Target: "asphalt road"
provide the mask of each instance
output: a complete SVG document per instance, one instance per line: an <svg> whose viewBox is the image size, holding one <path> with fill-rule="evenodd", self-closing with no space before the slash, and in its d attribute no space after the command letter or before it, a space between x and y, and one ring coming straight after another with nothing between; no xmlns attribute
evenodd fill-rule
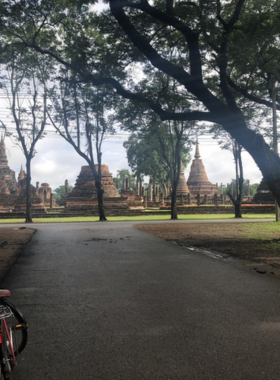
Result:
<svg viewBox="0 0 280 380"><path fill-rule="evenodd" d="M259 380L280 380L280 304L279 299L280 281L207 256L145 234L131 227L132 223L105 223L33 225L39 229L1 286L11 289L13 301L21 308L29 322L30 334L29 342L14 373L14 380L76 379L109 380L173 380L177 379L192 380Z"/></svg>

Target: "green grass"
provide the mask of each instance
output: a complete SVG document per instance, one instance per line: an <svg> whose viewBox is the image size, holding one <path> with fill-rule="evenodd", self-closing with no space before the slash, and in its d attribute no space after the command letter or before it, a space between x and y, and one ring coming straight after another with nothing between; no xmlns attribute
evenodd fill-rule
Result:
<svg viewBox="0 0 280 380"><path fill-rule="evenodd" d="M145 214L140 216L125 216L107 217L107 220L112 222L117 221L160 221L164 220L166 221L170 220L170 214L154 215ZM33 222L38 223L54 223L77 222L94 222L100 219L97 217L55 217L53 218L33 218ZM205 214L201 215L197 214L179 214L179 220L212 220L235 219L233 214ZM272 214L245 214L242 219L274 219L276 215ZM25 219L22 218L18 219L0 219L0 224L20 223L24 223Z"/></svg>
<svg viewBox="0 0 280 380"><path fill-rule="evenodd" d="M277 237L278 239L280 230L279 223L272 222L268 222L264 224L263 223L243 224L242 227L243 233L247 238L251 238L252 237L264 240Z"/></svg>

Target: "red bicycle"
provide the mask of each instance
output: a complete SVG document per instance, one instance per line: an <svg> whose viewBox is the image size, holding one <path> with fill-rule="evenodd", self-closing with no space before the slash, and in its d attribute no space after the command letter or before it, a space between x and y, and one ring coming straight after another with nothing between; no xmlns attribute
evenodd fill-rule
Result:
<svg viewBox="0 0 280 380"><path fill-rule="evenodd" d="M26 346L27 340L27 323L20 310L8 300L11 294L9 290L0 290L0 363L1 369L0 376L0 380L12 379L11 376L13 369L16 365L18 356Z"/></svg>

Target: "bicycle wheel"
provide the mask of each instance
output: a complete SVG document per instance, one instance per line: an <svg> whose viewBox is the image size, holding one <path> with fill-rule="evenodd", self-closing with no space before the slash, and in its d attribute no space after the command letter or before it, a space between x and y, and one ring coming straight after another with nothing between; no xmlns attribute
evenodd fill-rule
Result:
<svg viewBox="0 0 280 380"><path fill-rule="evenodd" d="M6 320L10 336L10 342L8 342L8 352L10 356L14 353L15 357L22 352L25 347L27 343L28 335L27 329L28 329L27 323L25 319L19 309L9 301L5 300L3 303L11 309L12 314Z"/></svg>
<svg viewBox="0 0 280 380"><path fill-rule="evenodd" d="M8 342L6 335L5 330L3 327L2 321L1 320L2 340L1 338L0 351L0 380L11 380L11 375L12 369L9 352L7 344Z"/></svg>

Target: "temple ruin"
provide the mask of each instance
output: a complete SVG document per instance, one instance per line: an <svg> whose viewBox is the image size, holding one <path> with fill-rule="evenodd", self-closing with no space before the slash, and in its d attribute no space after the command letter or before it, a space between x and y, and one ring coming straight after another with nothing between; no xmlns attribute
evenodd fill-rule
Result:
<svg viewBox="0 0 280 380"><path fill-rule="evenodd" d="M80 174L79 174L72 192L66 197L65 211L67 212L84 213L91 213L98 210L97 195L94 176L89 166L82 166ZM101 165L101 183L103 191L103 200L105 209L108 208L116 210L125 210L129 208L127 198L120 195L113 180L111 173L109 171L108 165ZM94 166L98 171L98 165Z"/></svg>
<svg viewBox="0 0 280 380"><path fill-rule="evenodd" d="M204 165L200 156L199 147L198 141L196 144L195 155L191 165L190 172L187 183L190 193L194 196L198 194L203 197L211 197L219 195L219 191L217 185L211 183L208 178Z"/></svg>
<svg viewBox="0 0 280 380"><path fill-rule="evenodd" d="M1 136L0 145L0 212L24 212L26 209L26 174L22 167L16 180L15 171L11 170L9 166L6 151L5 141L3 136ZM44 212L45 206L44 201L39 195L39 193L35 187L31 185L32 209L35 211Z"/></svg>
<svg viewBox="0 0 280 380"><path fill-rule="evenodd" d="M128 182L128 178L124 179L121 191L117 189L107 165L103 164L101 168L101 181L105 211L109 215L123 215L137 209L148 207L160 208L169 207L170 203L170 187L166 184L161 187L155 183L151 184L145 190L140 180L136 185L136 190L131 189ZM198 141L196 145L194 158L191 164L189 176L187 182L182 168L177 189L177 203L183 210L186 206L195 205L224 203L224 197L219 195L218 187L210 182L200 155ZM22 166L17 179L15 172L9 168L4 138L3 135L0 140L0 213L24 213L26 209L26 174ZM68 180L65 181L65 195L60 203L65 207L54 212L77 215L98 215L98 203L94 176L89 166L82 166L74 187L71 193L68 192ZM52 189L46 181L40 185L38 181L35 187L31 185L32 207L32 212L46 213L46 209L54 207ZM273 203L273 198L263 180L252 203Z"/></svg>
<svg viewBox="0 0 280 380"><path fill-rule="evenodd" d="M253 203L260 204L273 204L275 203L275 199L273 195L269 189L267 183L266 183L263 178L260 184L257 189L255 196L253 198Z"/></svg>

